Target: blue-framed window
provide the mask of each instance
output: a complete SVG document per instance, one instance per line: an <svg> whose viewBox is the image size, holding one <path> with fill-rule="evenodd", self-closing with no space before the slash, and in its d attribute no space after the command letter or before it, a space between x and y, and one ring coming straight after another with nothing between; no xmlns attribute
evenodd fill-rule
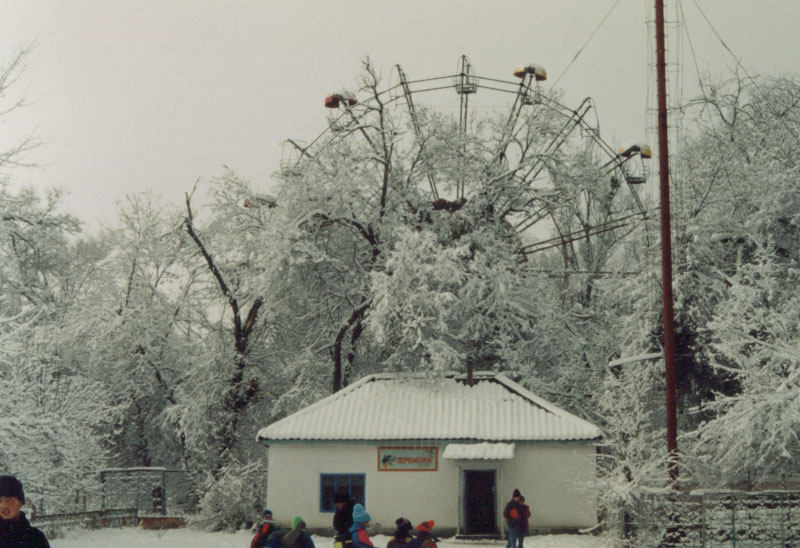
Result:
<svg viewBox="0 0 800 548"><path fill-rule="evenodd" d="M320 474L320 512L334 512L336 508L334 501L334 492L343 492L348 493L353 501L360 504L365 505L365 492L366 474Z"/></svg>

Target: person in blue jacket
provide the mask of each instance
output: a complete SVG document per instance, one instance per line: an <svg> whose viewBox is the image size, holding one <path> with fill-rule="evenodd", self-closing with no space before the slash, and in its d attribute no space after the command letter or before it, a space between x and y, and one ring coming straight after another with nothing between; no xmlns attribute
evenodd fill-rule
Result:
<svg viewBox="0 0 800 548"><path fill-rule="evenodd" d="M371 541L367 530L371 517L362 504L355 504L353 508L353 524L349 530L351 534L353 543L353 548L377 548Z"/></svg>

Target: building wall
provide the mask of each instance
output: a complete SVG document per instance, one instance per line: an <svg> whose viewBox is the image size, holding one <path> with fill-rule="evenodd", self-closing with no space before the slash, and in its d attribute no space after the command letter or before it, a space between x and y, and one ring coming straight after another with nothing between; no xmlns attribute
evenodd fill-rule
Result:
<svg viewBox="0 0 800 548"><path fill-rule="evenodd" d="M459 501L462 469L497 469L497 514L500 521L503 508L515 487L521 490L532 510L531 528L573 528L590 526L596 524L596 505L592 496L581 489L594 474L594 447L578 445L517 445L514 459L510 461L454 461L441 459L445 445L439 445L437 471L377 471L377 445L272 444L269 448L269 468L267 505L279 521L288 522L296 515L301 515L311 529L331 528L332 514L319 512L320 474L337 473L366 473L365 505L372 518L372 531L393 530L396 517L403 516L415 523L431 519L436 520L436 529L443 534L447 531L455 532L459 523Z"/></svg>
<svg viewBox="0 0 800 548"><path fill-rule="evenodd" d="M586 528L597 524L597 507L596 496L591 489L591 484L595 477L595 447L591 445L516 445L514 459L505 464L501 480L503 504L509 500L515 488L519 488L531 510L532 516L530 522L531 528Z"/></svg>

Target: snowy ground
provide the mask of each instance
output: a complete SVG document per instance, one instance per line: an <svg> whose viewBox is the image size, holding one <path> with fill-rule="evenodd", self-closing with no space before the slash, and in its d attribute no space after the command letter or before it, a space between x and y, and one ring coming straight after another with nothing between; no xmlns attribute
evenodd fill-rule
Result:
<svg viewBox="0 0 800 548"><path fill-rule="evenodd" d="M186 528L158 531L144 530L136 528L123 528L92 531L79 531L66 533L66 538L51 540L51 548L248 548L253 535L245 530L234 533L209 533ZM609 548L602 540L591 536L567 535L526 537L524 544L525 548ZM438 544L439 548L502 548L505 543L498 541L458 541L450 539L442 539ZM333 539L313 536L316 548L330 548L333 544ZM377 535L371 538L377 547L385 547L389 538L381 535Z"/></svg>

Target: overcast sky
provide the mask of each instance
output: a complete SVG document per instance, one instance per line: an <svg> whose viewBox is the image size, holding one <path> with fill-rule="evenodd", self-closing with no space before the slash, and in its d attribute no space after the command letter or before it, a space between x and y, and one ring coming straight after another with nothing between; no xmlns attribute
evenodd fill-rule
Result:
<svg viewBox="0 0 800 548"><path fill-rule="evenodd" d="M454 74L461 54L469 55L478 75L513 80L511 69L520 62L534 62L547 68L549 81L565 91L565 103L574 108L586 96L594 97L603 137L610 143L645 139L649 52L647 19L652 19L653 0L323 0L0 0L0 61L7 62L18 47L37 42L25 74L14 91L23 92L33 103L0 126L0 144L34 130L46 144L30 157L43 167L11 173L16 184L58 185L70 192L66 207L93 228L114 216L117 202L130 192L152 189L167 201L178 204L197 178L207 179L221 173L225 164L265 191L279 165L282 141L288 137L310 141L326 127L324 96L343 87L355 88L362 58L369 55L387 78L394 64L400 64L410 79ZM736 63L699 11L699 5L718 34L750 74L798 73L800 0L682 0L686 37L670 46L671 60L682 50L682 75L687 97L696 91L697 70L723 76ZM472 103L478 108L499 100L479 91ZM670 1L669 19L680 13Z"/></svg>

